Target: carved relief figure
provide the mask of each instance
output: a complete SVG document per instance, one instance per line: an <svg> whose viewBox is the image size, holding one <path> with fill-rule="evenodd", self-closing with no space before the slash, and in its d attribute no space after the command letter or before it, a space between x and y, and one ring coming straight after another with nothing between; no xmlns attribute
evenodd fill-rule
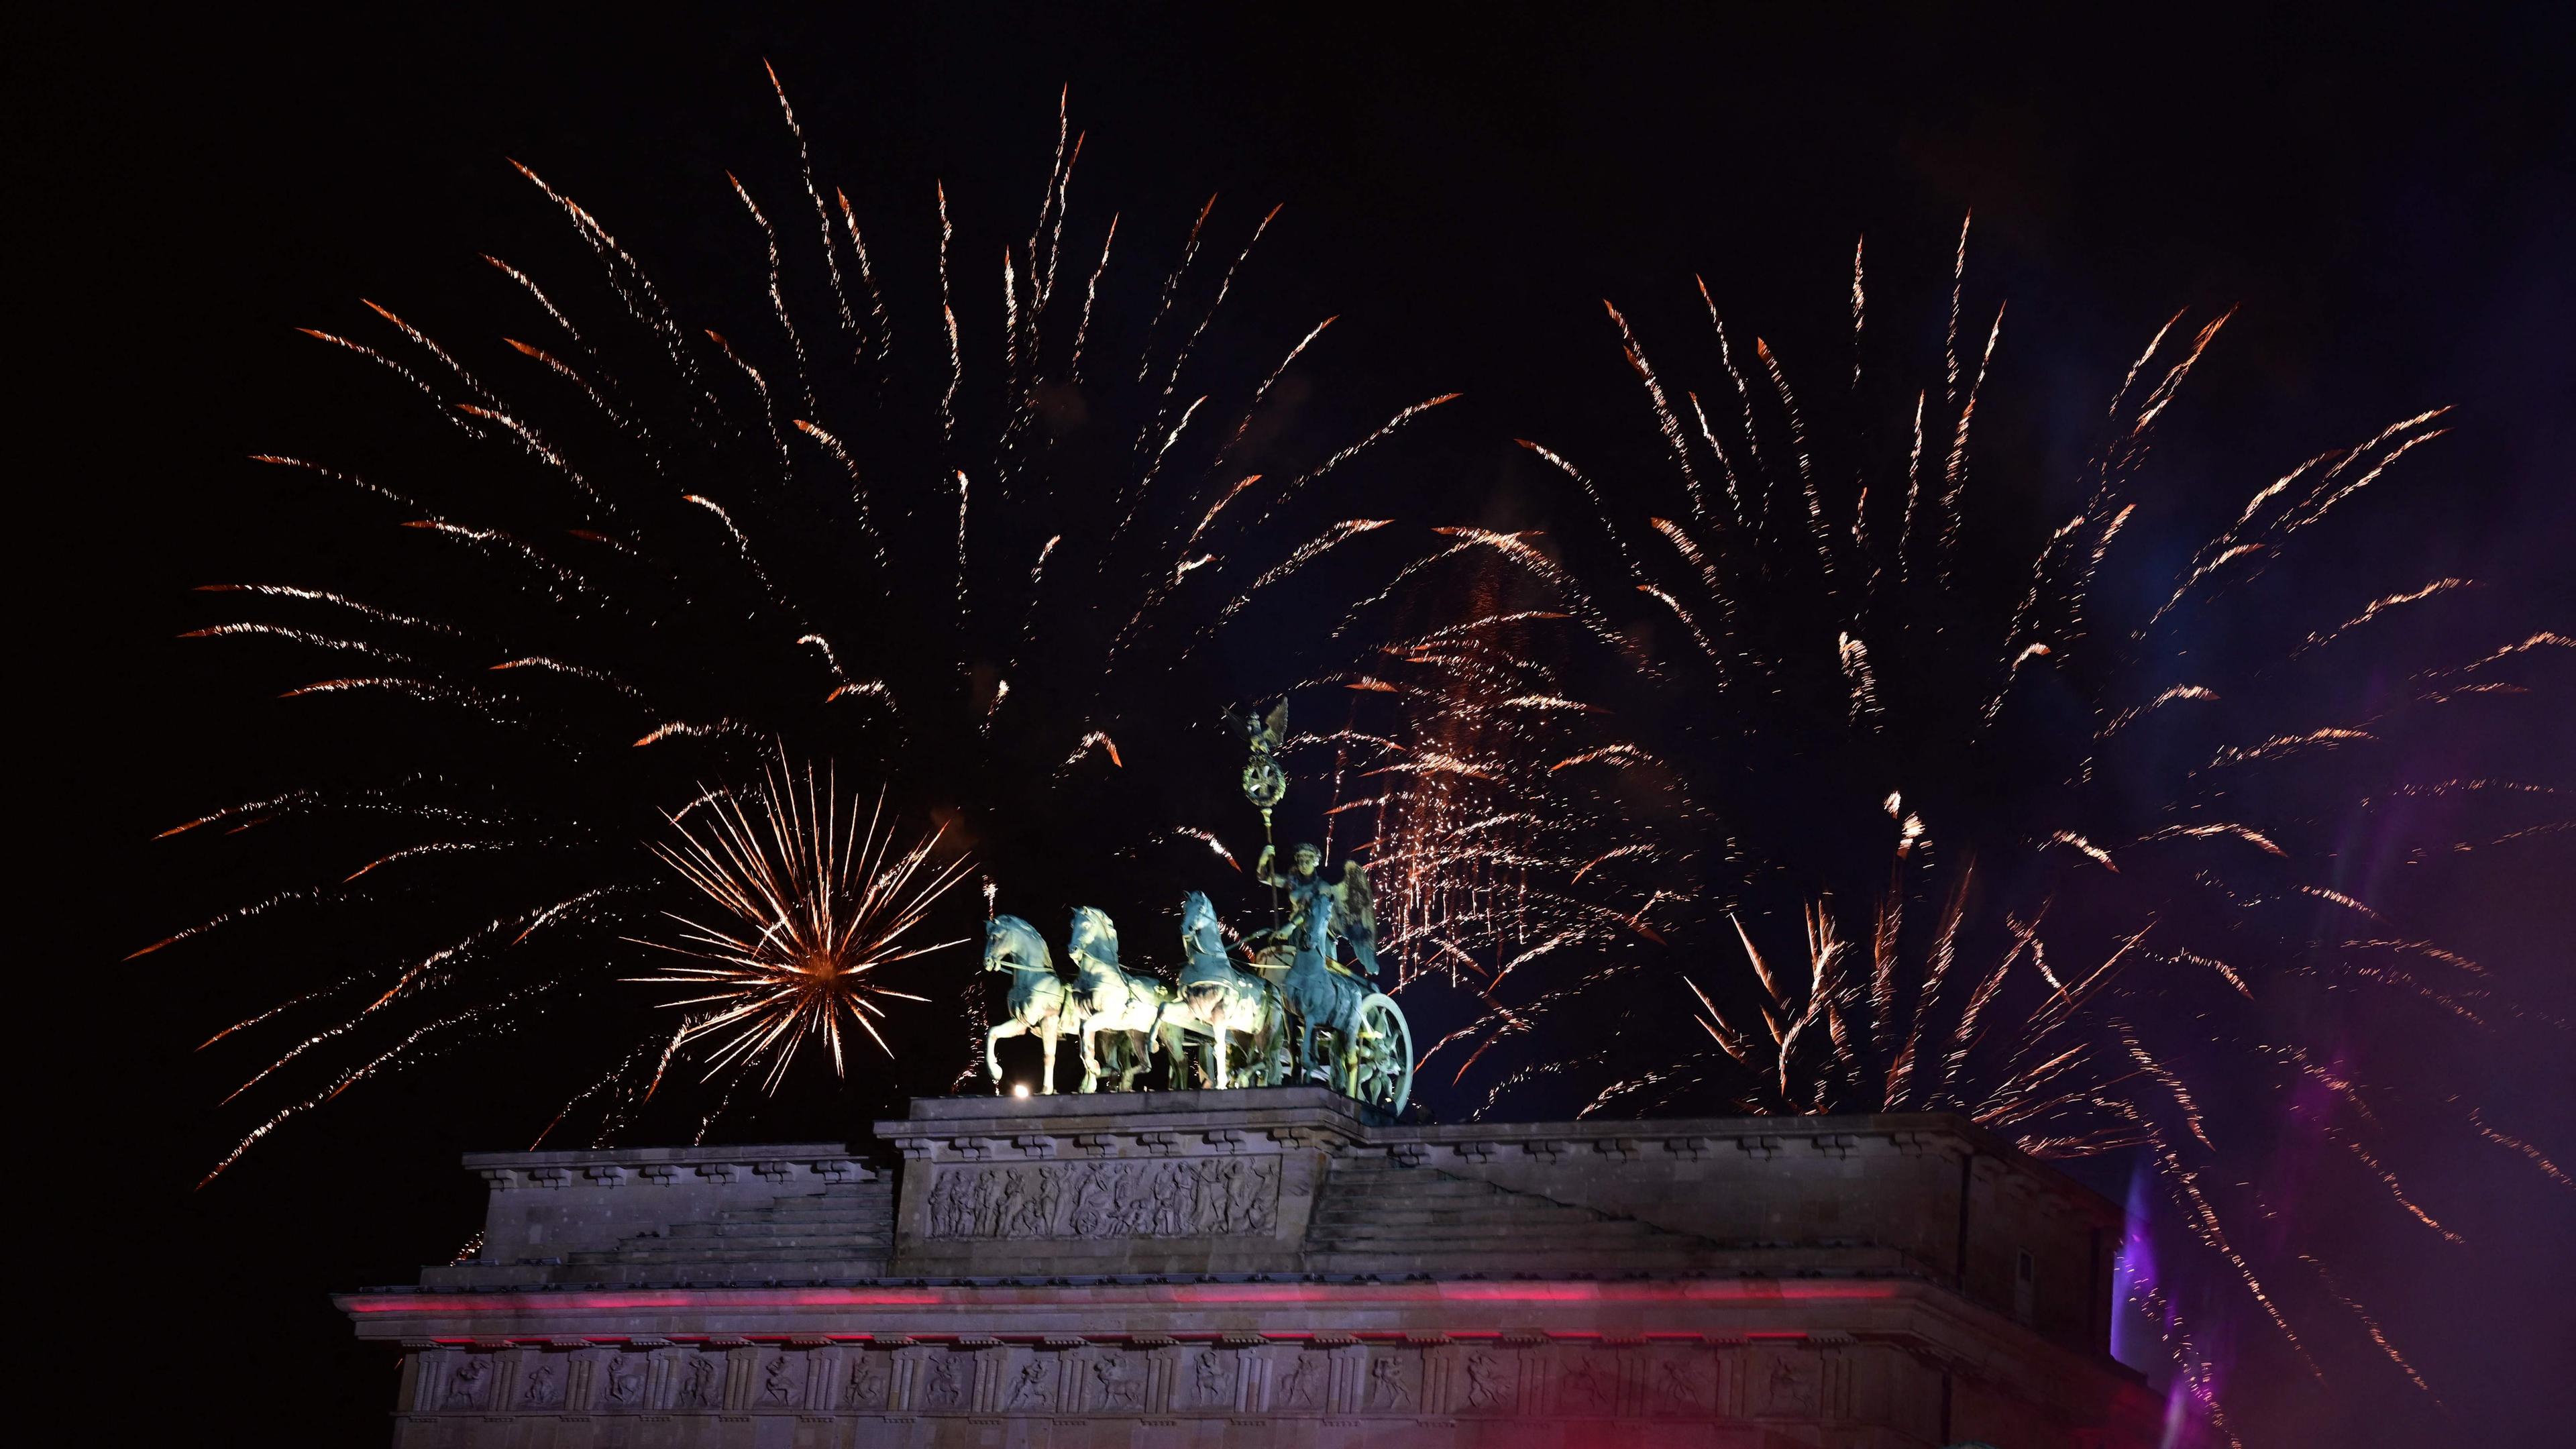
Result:
<svg viewBox="0 0 2576 1449"><path fill-rule="evenodd" d="M1224 1359L1214 1351L1203 1351L1197 1356L1194 1366L1197 1400L1202 1405L1220 1405L1230 1401L1228 1367Z"/></svg>
<svg viewBox="0 0 2576 1449"><path fill-rule="evenodd" d="M1772 1359L1763 1381L1760 1413L1779 1415L1801 1415L1814 1413L1817 1405L1819 1382L1816 1366L1801 1356L1782 1354Z"/></svg>
<svg viewBox="0 0 2576 1449"><path fill-rule="evenodd" d="M1466 1361L1466 1406L1472 1409L1488 1410L1506 1406L1512 1396L1513 1376L1510 1366L1492 1355L1479 1351L1470 1354Z"/></svg>
<svg viewBox="0 0 2576 1449"><path fill-rule="evenodd" d="M956 1359L945 1353L933 1359L926 1398L930 1407L955 1408L962 1402L964 1393Z"/></svg>
<svg viewBox="0 0 2576 1449"><path fill-rule="evenodd" d="M481 1354L468 1354L455 1368L450 1376L444 1402L447 1407L473 1408L482 1406L490 1368L488 1357Z"/></svg>
<svg viewBox="0 0 2576 1449"><path fill-rule="evenodd" d="M703 1355L693 1355L688 1362L684 1380L675 1405L686 1408L718 1408L717 1364L714 1359Z"/></svg>
<svg viewBox="0 0 2576 1449"><path fill-rule="evenodd" d="M1402 1360L1394 1358L1379 1358L1371 1364L1367 1406L1374 1408L1412 1407L1415 1401Z"/></svg>
<svg viewBox="0 0 2576 1449"><path fill-rule="evenodd" d="M772 1359L766 1366L763 1383L763 1396L765 1401L779 1405L788 1405L794 1402L804 1376L799 1361L784 1352Z"/></svg>
<svg viewBox="0 0 2576 1449"><path fill-rule="evenodd" d="M1103 1408L1139 1404L1139 1388L1134 1372L1119 1354L1110 1352L1103 1355L1093 1366L1093 1375Z"/></svg>
<svg viewBox="0 0 2576 1449"><path fill-rule="evenodd" d="M1659 1365L1655 1382L1655 1395L1659 1410L1666 1412L1684 1412L1698 1410L1701 1400L1700 1386L1686 1362L1667 1358Z"/></svg>
<svg viewBox="0 0 2576 1449"><path fill-rule="evenodd" d="M553 1364L540 1360L531 1371L521 1398L521 1408L545 1408L554 1406L559 1385L559 1374Z"/></svg>
<svg viewBox="0 0 2576 1449"><path fill-rule="evenodd" d="M1002 1174L996 1219L998 1236L1014 1238L1036 1236L1029 1221L1026 1197L1021 1175L1016 1169Z"/></svg>
<svg viewBox="0 0 2576 1449"><path fill-rule="evenodd" d="M996 1195L997 1179L995 1173L988 1172L976 1175L973 1183L970 1200L972 1231L978 1236L999 1236L1000 1225L996 1210Z"/></svg>
<svg viewBox="0 0 2576 1449"><path fill-rule="evenodd" d="M1317 1402L1323 1377L1324 1361L1321 1356L1310 1352L1299 1352L1282 1389L1279 1403L1288 1407L1314 1407Z"/></svg>
<svg viewBox="0 0 2576 1449"><path fill-rule="evenodd" d="M606 1402L613 1407L635 1407L642 1402L645 1378L645 1361L641 1355L621 1353L606 1362Z"/></svg>
<svg viewBox="0 0 2576 1449"><path fill-rule="evenodd" d="M1575 1358L1562 1379L1561 1392L1563 1407L1579 1411L1601 1409L1609 1403L1610 1393L1603 1377L1590 1354Z"/></svg>
<svg viewBox="0 0 2576 1449"><path fill-rule="evenodd" d="M876 1355L863 1353L853 1364L846 1391L847 1401L851 1407L870 1408L883 1406L888 1385L888 1379Z"/></svg>
<svg viewBox="0 0 2576 1449"><path fill-rule="evenodd" d="M1007 1399L1007 1407L1014 1408L1042 1407L1046 1402L1051 1365L1045 1359L1033 1359L1022 1366Z"/></svg>

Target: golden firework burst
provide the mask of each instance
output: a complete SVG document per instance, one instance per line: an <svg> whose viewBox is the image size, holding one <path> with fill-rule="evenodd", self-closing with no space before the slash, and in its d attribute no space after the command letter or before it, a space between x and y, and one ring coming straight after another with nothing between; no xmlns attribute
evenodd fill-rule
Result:
<svg viewBox="0 0 2576 1449"><path fill-rule="evenodd" d="M677 941L633 940L692 958L634 981L710 988L667 1005L676 1009L708 1008L684 1025L674 1046L705 1038L717 1040L707 1073L767 1065L763 1089L774 1092L800 1048L817 1039L830 1049L836 1074L842 1072L845 1020L892 1054L878 1028L886 999L926 1000L878 985L875 973L886 965L961 944L964 938L912 945L909 941L937 901L965 877L968 860L932 863L944 827L897 848L901 825L883 815L883 793L864 813L855 794L844 802L830 773L791 766L782 753L747 791L714 790L667 816L679 840L653 843L654 853L725 913L719 924L666 911L681 928Z"/></svg>

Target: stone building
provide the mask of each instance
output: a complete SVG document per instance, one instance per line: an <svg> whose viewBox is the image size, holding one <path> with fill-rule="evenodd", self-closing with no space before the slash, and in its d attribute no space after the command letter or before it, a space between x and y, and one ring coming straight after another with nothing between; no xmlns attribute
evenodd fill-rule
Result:
<svg viewBox="0 0 2576 1449"><path fill-rule="evenodd" d="M1117 1446L1711 1446L1929 1446L1976 1439L2007 1449L2150 1445L2156 1408L2137 1377L2107 1356L2116 1208L1957 1118L1933 1115L1403 1127L1317 1088L916 1102L869 1153L824 1144L470 1155L491 1188L481 1256L337 1299L363 1338L403 1349L395 1443L425 1446Z"/></svg>

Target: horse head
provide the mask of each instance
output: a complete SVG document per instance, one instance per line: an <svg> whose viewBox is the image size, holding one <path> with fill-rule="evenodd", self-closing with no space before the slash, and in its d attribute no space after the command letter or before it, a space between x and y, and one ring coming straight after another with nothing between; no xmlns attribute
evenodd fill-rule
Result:
<svg viewBox="0 0 2576 1449"><path fill-rule="evenodd" d="M1051 952L1039 932L1026 921L1015 916L999 915L988 920L982 969L994 972L1016 974L1041 971L1053 976L1055 967Z"/></svg>
<svg viewBox="0 0 2576 1449"><path fill-rule="evenodd" d="M1115 970L1119 968L1118 937L1112 918L1098 907L1084 906L1073 910L1069 932L1068 953L1074 960L1078 972L1086 961Z"/></svg>
<svg viewBox="0 0 2576 1449"><path fill-rule="evenodd" d="M1203 892L1191 891L1185 896L1181 918L1181 932L1184 951L1191 956L1224 955L1226 950L1222 928L1212 903Z"/></svg>

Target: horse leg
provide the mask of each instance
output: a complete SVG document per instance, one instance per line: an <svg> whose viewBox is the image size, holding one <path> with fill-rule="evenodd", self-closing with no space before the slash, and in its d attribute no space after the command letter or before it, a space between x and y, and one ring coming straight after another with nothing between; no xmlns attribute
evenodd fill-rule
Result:
<svg viewBox="0 0 2576 1449"><path fill-rule="evenodd" d="M1078 1090L1082 1093L1089 1094L1096 1091L1100 1073L1097 1055L1096 1037L1097 1029L1092 1020L1085 1020L1080 1032L1081 1058L1084 1070L1082 1081Z"/></svg>
<svg viewBox="0 0 2576 1449"><path fill-rule="evenodd" d="M987 1060L989 1077L998 1085L1002 1076L1002 1069L999 1063L996 1046L1000 1039L1025 1034L1026 1024L1014 1018L988 1028L987 1037Z"/></svg>
<svg viewBox="0 0 2576 1449"><path fill-rule="evenodd" d="M1048 1017L1039 1032L1043 1065L1039 1090L1041 1094L1052 1095L1056 1092L1055 1081L1056 1060L1060 1038L1060 1017Z"/></svg>

